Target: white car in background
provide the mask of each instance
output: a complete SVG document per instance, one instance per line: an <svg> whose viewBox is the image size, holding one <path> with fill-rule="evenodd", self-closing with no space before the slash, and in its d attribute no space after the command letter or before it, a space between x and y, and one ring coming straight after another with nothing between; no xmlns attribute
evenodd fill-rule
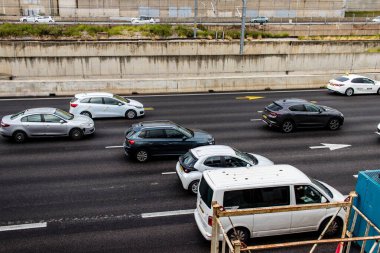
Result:
<svg viewBox="0 0 380 253"><path fill-rule="evenodd" d="M380 16L375 17L373 20L372 18L372 22L380 23Z"/></svg>
<svg viewBox="0 0 380 253"><path fill-rule="evenodd" d="M76 94L74 98L70 102L70 113L76 115L80 114L85 115L91 118L119 117L124 117L129 119L133 119L139 117L144 116L144 109L143 104L135 100L129 99L116 95L110 93L96 92L91 93L84 93Z"/></svg>
<svg viewBox="0 0 380 253"><path fill-rule="evenodd" d="M43 23L53 23L56 21L50 16L27 16L20 18L20 22L26 22Z"/></svg>
<svg viewBox="0 0 380 253"><path fill-rule="evenodd" d="M344 94L348 96L351 96L355 94L380 94L380 82L367 77L358 75L351 74L332 79L330 80L326 88L330 91L339 93Z"/></svg>
<svg viewBox="0 0 380 253"><path fill-rule="evenodd" d="M156 22L156 20L152 17L145 16L141 16L137 18L132 18L131 21L132 24L155 24Z"/></svg>
<svg viewBox="0 0 380 253"><path fill-rule="evenodd" d="M191 150L179 158L176 167L176 172L185 190L189 190L190 193L197 194L198 190L198 185L204 171L209 170L232 168L242 168L252 167L258 165L273 165L273 162L266 158L260 155L242 152L231 147L223 145L212 145L208 146L203 146L191 149Z"/></svg>

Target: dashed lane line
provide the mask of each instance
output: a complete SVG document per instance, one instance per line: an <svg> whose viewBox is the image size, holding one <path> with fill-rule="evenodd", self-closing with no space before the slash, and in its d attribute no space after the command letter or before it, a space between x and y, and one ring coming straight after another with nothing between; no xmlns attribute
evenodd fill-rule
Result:
<svg viewBox="0 0 380 253"><path fill-rule="evenodd" d="M0 226L0 232L10 231L21 230L31 229L42 228L46 228L47 226L47 222L44 222L40 223L36 223L24 224L14 225L4 226Z"/></svg>
<svg viewBox="0 0 380 253"><path fill-rule="evenodd" d="M170 216L185 215L192 214L194 213L194 209L187 209L189 210L184 210L168 211L162 212L146 213L142 213L141 216L143 218L150 218L163 217Z"/></svg>
<svg viewBox="0 0 380 253"><path fill-rule="evenodd" d="M261 119L250 119L251 122L257 121L261 121Z"/></svg>
<svg viewBox="0 0 380 253"><path fill-rule="evenodd" d="M112 149L123 148L123 146L107 146L104 148L108 149Z"/></svg>
<svg viewBox="0 0 380 253"><path fill-rule="evenodd" d="M176 172L162 172L162 175L165 175L176 174Z"/></svg>

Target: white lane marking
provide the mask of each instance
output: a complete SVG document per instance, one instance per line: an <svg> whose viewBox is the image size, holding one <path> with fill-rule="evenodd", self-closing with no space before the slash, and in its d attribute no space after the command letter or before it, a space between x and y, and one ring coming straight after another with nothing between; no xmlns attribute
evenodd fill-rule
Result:
<svg viewBox="0 0 380 253"><path fill-rule="evenodd" d="M176 172L162 172L162 175L165 175L176 174Z"/></svg>
<svg viewBox="0 0 380 253"><path fill-rule="evenodd" d="M261 121L261 119L251 119L250 121L252 122L257 121Z"/></svg>
<svg viewBox="0 0 380 253"><path fill-rule="evenodd" d="M322 146L311 146L308 148L313 149L329 149L331 151L344 148L350 147L353 145L345 144L334 144L322 143L321 142Z"/></svg>
<svg viewBox="0 0 380 253"><path fill-rule="evenodd" d="M146 213L142 213L141 216L143 218L148 218L163 217L168 216L185 215L192 214L194 213L194 209L187 209L189 210L185 210L169 211L162 212Z"/></svg>
<svg viewBox="0 0 380 253"><path fill-rule="evenodd" d="M263 113L263 111L256 111L259 113Z"/></svg>
<svg viewBox="0 0 380 253"><path fill-rule="evenodd" d="M253 91L241 92L230 92L222 93L224 92L218 93L219 92L213 93L202 93L180 94L165 94L159 95L161 94L155 95L141 95L123 96L126 97L132 97L136 98L149 97L169 97L190 96L206 96L223 95L244 94L265 94L276 93L307 92L319 92L326 91L323 89L318 89L314 90L296 90L274 91L259 91L251 92ZM73 98L71 97L47 97L42 98L18 98L0 99L0 103L2 101L11 101L26 100L24 101L33 100L65 100Z"/></svg>
<svg viewBox="0 0 380 253"><path fill-rule="evenodd" d="M109 149L122 148L124 147L122 146L107 146L104 148Z"/></svg>
<svg viewBox="0 0 380 253"><path fill-rule="evenodd" d="M355 178L358 178L358 175L356 174L352 176Z"/></svg>
<svg viewBox="0 0 380 253"><path fill-rule="evenodd" d="M36 223L26 224L14 225L4 226L0 226L0 232L8 231L21 230L29 229L40 228L46 228L47 226L47 222L44 222L40 223Z"/></svg>

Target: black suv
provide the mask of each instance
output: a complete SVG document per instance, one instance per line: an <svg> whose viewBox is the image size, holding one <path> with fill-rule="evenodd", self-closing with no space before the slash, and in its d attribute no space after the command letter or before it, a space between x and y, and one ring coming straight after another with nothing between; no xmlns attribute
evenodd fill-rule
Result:
<svg viewBox="0 0 380 253"><path fill-rule="evenodd" d="M186 153L190 149L200 146L216 144L212 135L200 130L191 130L183 127L170 121L147 121L134 124L126 132L124 145L125 153L129 156L136 158L137 161L142 162L146 162L150 156L163 156L174 155L178 156Z"/></svg>
<svg viewBox="0 0 380 253"><path fill-rule="evenodd" d="M342 113L335 109L325 106L319 105L300 99L284 99L275 101L266 107L262 114L262 119L269 127L279 127L283 132L287 133L291 132L296 128L305 128L326 127L331 130L338 130L344 121L344 117Z"/></svg>

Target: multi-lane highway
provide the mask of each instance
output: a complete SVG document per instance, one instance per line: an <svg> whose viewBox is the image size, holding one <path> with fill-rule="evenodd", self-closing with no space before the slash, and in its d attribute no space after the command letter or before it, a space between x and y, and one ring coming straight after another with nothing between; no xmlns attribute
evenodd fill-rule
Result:
<svg viewBox="0 0 380 253"><path fill-rule="evenodd" d="M133 96L148 108L145 118L131 121L124 119L95 119L96 135L80 141L72 141L66 138L56 139L31 140L23 144L16 144L6 139L0 138L0 252L184 252L209 252L209 243L205 241L198 231L191 212L195 207L195 197L182 190L177 177L174 173L176 158L157 159L145 164L140 164L125 157L122 147L124 131L133 123L143 120L171 120L188 127L202 129L214 135L217 143L231 145L241 150L262 154L277 163L294 165L309 175L332 185L345 194L355 188L355 176L359 170L380 168L380 137L374 133L380 120L380 97L375 95L348 97L330 94L323 90L304 91L177 95ZM302 98L339 109L345 116L345 122L342 128L336 132L325 130L303 130L288 134L268 129L260 120L260 111L273 100L288 97ZM0 117L31 107L57 107L68 111L70 98L47 98L43 99L0 99ZM309 148L322 143L345 144L352 146L332 151L326 148ZM278 237L264 240L254 240L253 243L293 239L316 238L312 235ZM26 229L5 231L11 225ZM40 228L29 229L32 225Z"/></svg>

